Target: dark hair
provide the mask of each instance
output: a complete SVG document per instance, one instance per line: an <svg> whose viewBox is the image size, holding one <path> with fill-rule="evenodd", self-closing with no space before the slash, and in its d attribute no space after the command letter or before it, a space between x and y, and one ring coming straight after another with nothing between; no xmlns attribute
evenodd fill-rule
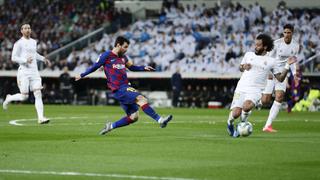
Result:
<svg viewBox="0 0 320 180"><path fill-rule="evenodd" d="M258 40L262 40L262 42L263 46L267 46L266 52L267 50L268 52L272 50L274 46L273 41L273 40L269 35L265 34L260 34L255 38Z"/></svg>
<svg viewBox="0 0 320 180"><path fill-rule="evenodd" d="M293 33L294 31L294 26L290 24L286 24L283 28L284 29L290 29Z"/></svg>
<svg viewBox="0 0 320 180"><path fill-rule="evenodd" d="M23 22L20 27L21 31L23 29L21 28L25 25L27 25L32 26L27 22Z"/></svg>
<svg viewBox="0 0 320 180"><path fill-rule="evenodd" d="M114 47L118 46L116 45L118 44L122 45L126 42L129 46L130 42L127 38L126 38L122 36L118 36L115 41Z"/></svg>

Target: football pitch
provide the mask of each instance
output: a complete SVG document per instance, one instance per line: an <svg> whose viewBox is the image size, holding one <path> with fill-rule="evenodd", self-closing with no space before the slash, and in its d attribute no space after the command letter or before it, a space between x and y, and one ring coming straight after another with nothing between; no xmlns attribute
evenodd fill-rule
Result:
<svg viewBox="0 0 320 180"><path fill-rule="evenodd" d="M187 180L229 180L233 179L246 180L268 180L272 179L287 180L315 180L320 178L320 112L301 112L288 114L282 110L274 124L274 128L280 130L276 133L270 134L261 131L269 111L254 111L249 119L253 126L253 134L246 138L232 138L227 135L226 126L227 110L197 109L156 109L159 114L167 115L172 114L174 118L167 128L161 129L157 123L141 112L139 121L127 127L117 129L104 136L97 135L107 120L112 121L117 120L125 114L120 107L112 106L57 106L45 105L46 116L51 119L51 123L46 125L38 125L35 118L36 113L33 105L10 105L8 112L0 111L0 180L15 179L120 179Z"/></svg>

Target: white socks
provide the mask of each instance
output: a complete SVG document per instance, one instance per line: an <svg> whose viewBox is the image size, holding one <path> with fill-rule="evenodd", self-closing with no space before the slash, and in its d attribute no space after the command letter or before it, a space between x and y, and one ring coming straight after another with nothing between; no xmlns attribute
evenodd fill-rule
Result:
<svg viewBox="0 0 320 180"><path fill-rule="evenodd" d="M38 118L39 119L43 119L43 108L44 110L43 105L42 96L41 91L37 90L39 91L35 91L34 93L35 101L35 107L37 112Z"/></svg>
<svg viewBox="0 0 320 180"><path fill-rule="evenodd" d="M234 120L234 118L232 114L232 111L230 111L227 123L229 124L227 125L233 124Z"/></svg>
<svg viewBox="0 0 320 180"><path fill-rule="evenodd" d="M251 111L247 112L246 112L242 110L241 117L240 116L241 120L240 118L241 122L246 122L247 121L249 116L251 113Z"/></svg>
<svg viewBox="0 0 320 180"><path fill-rule="evenodd" d="M24 101L28 99L28 95L20 94L22 93L16 93L18 94L11 95L10 94L6 100L9 104L11 102L14 101Z"/></svg>
<svg viewBox="0 0 320 180"><path fill-rule="evenodd" d="M281 105L282 104L276 101L275 100L270 110L267 122L266 121L265 127L267 127L271 125L273 120L275 119L279 112Z"/></svg>

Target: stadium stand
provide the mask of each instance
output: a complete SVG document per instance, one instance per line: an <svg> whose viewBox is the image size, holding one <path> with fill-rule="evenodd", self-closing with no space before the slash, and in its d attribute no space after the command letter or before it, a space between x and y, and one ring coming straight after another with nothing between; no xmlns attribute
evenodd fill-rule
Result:
<svg viewBox="0 0 320 180"><path fill-rule="evenodd" d="M11 51L13 44L19 37L18 27L23 21L29 21L34 32L33 37L39 40L39 52L46 54L100 27L104 23L109 22L119 30L115 33L105 34L101 39L82 49L74 49L67 57L63 57L44 70L48 74L58 77L66 65L72 74L81 72L94 62L102 51L110 48L116 36L123 35L130 39L131 43L128 53L129 57L138 65L151 65L159 72L174 72L178 66L182 74L187 75L191 73L213 73L217 79L223 76L238 72L238 67L244 52L253 48L254 36L262 31L270 33L275 40L281 36L282 26L288 22L297 27L294 37L301 45L298 59L302 64L312 56L316 59L301 67L303 72L320 72L319 57L315 56L320 49L320 16L319 9L289 9L283 1L273 11L267 11L257 3L245 7L239 3L232 3L210 7L198 4L183 5L182 3L164 3L158 14L143 20L139 19L128 26L130 18L126 18L130 10L119 10L114 7L113 1L98 0L86 3L67 1L28 1L22 5L15 1L6 1L0 7L0 30L0 71L15 70L17 67L10 60ZM232 97L225 97L222 92L231 94L234 87L234 82L231 86L223 84L219 87L208 87L211 98L206 98L206 95L195 95L199 97L189 101L182 92L180 106L206 107L208 101L219 101L225 107ZM51 99L60 99L54 95L59 93L55 85L48 83L47 88ZM84 96L94 93L90 89L85 92L78 92ZM197 83L191 82L192 86L196 89ZM33 6L32 12L26 10ZM205 84L201 84L199 88L204 88ZM184 83L184 88L186 88L189 83ZM204 98L207 103L202 103ZM22 12L17 14L13 12Z"/></svg>

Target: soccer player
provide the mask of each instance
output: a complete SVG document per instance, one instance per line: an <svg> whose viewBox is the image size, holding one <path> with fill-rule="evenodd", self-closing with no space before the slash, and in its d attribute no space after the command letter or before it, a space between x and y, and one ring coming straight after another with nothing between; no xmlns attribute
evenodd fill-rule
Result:
<svg viewBox="0 0 320 180"><path fill-rule="evenodd" d="M275 99L270 110L265 126L263 128L263 132L276 132L276 130L272 128L272 122L277 116L279 112L282 103L284 99L286 89L287 81L288 77L282 82L281 82L274 78L271 73L269 78L261 99L261 104L267 104L271 103L273 90L275 90ZM277 66L279 66L280 70L284 68L289 57L296 57L299 51L299 45L293 38L294 27L290 24L286 24L283 28L283 38L274 41L274 49L270 52L270 56L276 59ZM290 67L295 79L299 78L296 76L296 64L294 64Z"/></svg>
<svg viewBox="0 0 320 180"><path fill-rule="evenodd" d="M231 106L231 111L227 123L227 128L229 135L234 137L238 137L238 132L234 130L234 120L239 117L241 121L246 122L252 110L260 99L261 95L266 83L269 72L273 72L274 76L281 82L285 79L289 68L289 65L297 61L295 58L289 58L287 62L283 71L281 72L278 67L275 59L266 55L266 54L273 49L273 41L271 37L265 34L260 34L256 37L255 44L255 52L247 52L244 56L240 65L240 71L243 72L239 81L236 88Z"/></svg>
<svg viewBox="0 0 320 180"><path fill-rule="evenodd" d="M20 92L16 94L12 95L8 94L3 104L3 109L7 110L9 103L13 101L24 101L28 99L29 89L33 92L35 99L35 107L37 112L38 120L38 124L44 124L49 122L48 118L44 117L44 110L41 91L42 87L41 78L38 71L37 60L45 62L48 65L50 65L50 61L46 58L37 53L37 41L31 38L31 28L29 24L22 24L21 29L22 36L15 44L14 43L11 60L19 64L17 76L17 81Z"/></svg>
<svg viewBox="0 0 320 180"><path fill-rule="evenodd" d="M172 114L166 117L162 117L156 113L154 109L148 104L148 100L135 89L129 85L129 82L127 77L126 68L132 71L153 71L154 69L149 66L137 66L132 63L125 54L130 44L129 40L119 35L116 39L113 49L105 52L101 54L96 63L95 63L84 72L76 76L75 80L77 81L83 78L89 74L95 71L102 66L103 66L105 74L107 78L107 85L111 90L115 98L119 101L121 106L127 115L123 117L119 120L113 123L107 122L104 128L99 134L103 135L107 133L114 129L129 125L137 121L139 116L139 107L149 116L153 119L159 123L161 128L165 128L168 123L172 118Z"/></svg>

